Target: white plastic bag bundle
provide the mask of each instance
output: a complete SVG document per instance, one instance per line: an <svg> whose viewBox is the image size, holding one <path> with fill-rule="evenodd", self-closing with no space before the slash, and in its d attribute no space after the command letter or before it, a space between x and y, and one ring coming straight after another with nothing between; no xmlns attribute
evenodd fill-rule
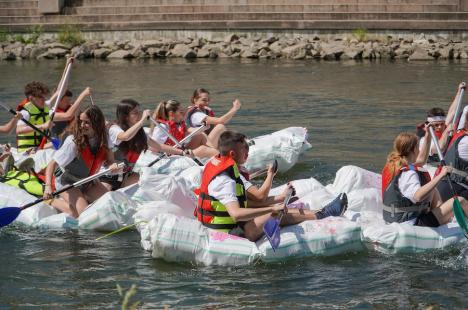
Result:
<svg viewBox="0 0 468 310"><path fill-rule="evenodd" d="M132 197L132 199L140 203L144 203L150 201L157 201L166 200L181 207L193 210L195 202L194 202L192 193L175 180L174 176L158 174L154 171L150 169L144 169L140 175L139 188Z"/></svg>
<svg viewBox="0 0 468 310"><path fill-rule="evenodd" d="M92 204L87 207L80 215L78 219L79 228L83 229L103 231L112 231L128 225L133 224L133 216L138 205L122 192L115 191L113 192L108 192Z"/></svg>
<svg viewBox="0 0 468 310"><path fill-rule="evenodd" d="M20 207L37 199L37 198L31 195L25 191L16 187L1 183L0 184L0 208L11 207ZM20 223L25 225L30 226L44 218L57 214L56 210L52 207L42 202L34 206L28 208L20 213L18 217L15 221L15 223Z"/></svg>
<svg viewBox="0 0 468 310"><path fill-rule="evenodd" d="M410 222L400 223L384 224L378 221L373 221L364 226L362 235L363 241L367 243L369 247L380 252L388 254L401 253L412 253L423 252L434 249L443 249L449 246L462 242L467 242L462 231L456 222L452 222L446 225L435 228L415 226Z"/></svg>
<svg viewBox="0 0 468 310"><path fill-rule="evenodd" d="M184 170L171 173L175 178L177 182L190 191L192 191L200 187L201 185L201 181L202 177L203 167L199 166L194 166Z"/></svg>
<svg viewBox="0 0 468 310"><path fill-rule="evenodd" d="M252 139L254 144L250 146L248 159L245 166L248 171L253 171L265 168L269 164L273 163L275 159L278 161L278 170L281 172L285 172L294 166L298 160L300 154L311 147L307 140L307 129L302 127L290 127L285 129Z"/></svg>
<svg viewBox="0 0 468 310"><path fill-rule="evenodd" d="M343 192L348 194L354 190L372 188L376 189L381 190L381 175L361 168L356 166L344 166L337 171L335 179L332 185L327 185L327 189L328 189L336 194Z"/></svg>
<svg viewBox="0 0 468 310"><path fill-rule="evenodd" d="M284 261L289 259L319 255L330 256L364 249L364 245L361 241L361 230L359 225L343 217L328 217L322 220L307 221L299 224L281 228L281 241L276 251L273 251L269 242L265 237L257 242L258 247L261 254L261 260L268 262Z"/></svg>
<svg viewBox="0 0 468 310"><path fill-rule="evenodd" d="M193 210L191 211L185 208L180 207L167 201L151 201L153 202L148 202L140 206L137 211L134 215L134 222L137 223L137 229L139 230L141 237L141 243L143 248L148 251L152 250L151 237L150 230L148 227L148 223L155 217L159 214L172 214L178 216L183 216L188 218L193 217Z"/></svg>
<svg viewBox="0 0 468 310"><path fill-rule="evenodd" d="M190 262L195 264L208 266L211 265L235 266L251 264L258 259L259 253L255 243L251 242L246 239L208 229L196 220L171 214L158 214L148 225L152 252L152 256L156 258L162 258L167 261L182 262Z"/></svg>
<svg viewBox="0 0 468 310"><path fill-rule="evenodd" d="M35 223L32 227L38 228L44 230L53 230L74 229L78 229L78 220L64 213L60 213L50 216L46 217Z"/></svg>
<svg viewBox="0 0 468 310"><path fill-rule="evenodd" d="M167 156L161 159L151 167L147 166L161 155L150 151L146 151L139 156L138 160L135 164L134 171L137 172L148 169L154 170L156 173L163 174L169 174L173 172L185 170L186 169L197 165L192 159L188 157L180 156L175 155Z"/></svg>
<svg viewBox="0 0 468 310"><path fill-rule="evenodd" d="M319 181L312 177L308 179L304 179L296 180L290 182L293 186L294 187L296 192L296 196L300 198L303 197L312 192L326 188L319 182ZM273 188L270 190L269 195L272 196L278 195L284 191L287 184L283 184L283 185Z"/></svg>

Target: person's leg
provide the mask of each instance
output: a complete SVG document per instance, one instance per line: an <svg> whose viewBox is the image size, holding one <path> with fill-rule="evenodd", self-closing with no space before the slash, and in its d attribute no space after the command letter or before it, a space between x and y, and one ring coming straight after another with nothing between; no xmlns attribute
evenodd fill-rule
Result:
<svg viewBox="0 0 468 310"><path fill-rule="evenodd" d="M217 149L220 135L227 130L225 125L221 124L219 124L215 126L208 136L208 138L207 145L213 148Z"/></svg>
<svg viewBox="0 0 468 310"><path fill-rule="evenodd" d="M443 202L448 201L451 197L452 199L453 195L447 180L441 180L437 186L437 189Z"/></svg>
<svg viewBox="0 0 468 310"><path fill-rule="evenodd" d="M124 187L126 187L133 184L138 183L139 179L139 174L133 172L125 176L124 180L122 183L121 188Z"/></svg>
<svg viewBox="0 0 468 310"><path fill-rule="evenodd" d="M71 210L69 206L69 203L62 198L63 199L58 198L54 198L49 202L47 203L49 204L60 212L65 213L73 217L75 216Z"/></svg>
<svg viewBox="0 0 468 310"><path fill-rule="evenodd" d="M88 202L83 194L79 188L71 188L71 189L59 195L66 201L68 201L70 210L69 214L76 218L80 215L83 210L88 206Z"/></svg>
<svg viewBox="0 0 468 310"><path fill-rule="evenodd" d="M439 206L431 210L434 215L437 219L440 225L442 225L446 224L451 221L451 220L453 216L453 206L454 200L455 199L451 198ZM465 199L460 197L458 198L465 214L468 214L468 201Z"/></svg>
<svg viewBox="0 0 468 310"><path fill-rule="evenodd" d="M100 182L98 181L94 181L87 186L85 191L85 195L89 203L92 203L98 199L103 195L108 192L107 188Z"/></svg>

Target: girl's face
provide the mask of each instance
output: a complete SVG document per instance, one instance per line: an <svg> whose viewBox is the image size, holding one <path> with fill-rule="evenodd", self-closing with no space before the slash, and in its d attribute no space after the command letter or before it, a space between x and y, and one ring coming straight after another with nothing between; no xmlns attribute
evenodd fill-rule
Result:
<svg viewBox="0 0 468 310"><path fill-rule="evenodd" d="M194 104L199 107L202 108L203 108L209 105L210 100L209 95L208 93L201 93L198 98L195 99Z"/></svg>
<svg viewBox="0 0 468 310"><path fill-rule="evenodd" d="M95 134L90 120L86 113L81 113L79 118L80 120L80 127L83 132L84 135L88 137L93 137Z"/></svg>
<svg viewBox="0 0 468 310"><path fill-rule="evenodd" d="M446 128L445 122L441 121L439 122L433 122L431 123L434 127L435 130L441 133L444 132L444 131Z"/></svg>
<svg viewBox="0 0 468 310"><path fill-rule="evenodd" d="M141 117L141 112L138 106L136 107L130 111L128 116L127 117L127 121L129 125L129 126L133 126L135 124L139 121L140 121Z"/></svg>
<svg viewBox="0 0 468 310"><path fill-rule="evenodd" d="M177 123L179 123L183 121L185 116L184 111L182 108L178 108L175 112L169 112L169 120L173 121Z"/></svg>

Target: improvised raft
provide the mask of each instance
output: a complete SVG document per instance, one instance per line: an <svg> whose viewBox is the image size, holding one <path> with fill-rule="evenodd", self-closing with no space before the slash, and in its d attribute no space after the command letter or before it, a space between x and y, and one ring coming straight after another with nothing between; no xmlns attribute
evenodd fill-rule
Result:
<svg viewBox="0 0 468 310"><path fill-rule="evenodd" d="M154 257L177 262L188 262L201 265L226 265L233 266L251 264L259 261L274 262L316 255L328 256L370 249L385 253L410 253L445 248L464 241L464 235L455 220L446 225L436 228L414 226L408 223L385 224L382 217L381 180L380 175L355 166L346 166L337 171L334 183L325 186L313 178L292 181L300 201L305 209L319 209L343 191L348 194L348 210L343 217L330 217L322 220L308 221L281 229L281 243L275 252L265 237L254 243L242 238L209 229L201 225L192 215L196 204L196 197L193 191L200 183L202 168L187 158L175 156L161 160L158 164L150 168L146 167L157 155L147 153L140 157L137 168L141 175L139 183L117 191L107 193L89 207L76 219L57 213L53 208L43 203L22 212L17 221L23 225L45 229L88 229L102 231L112 231L134 223L141 235L141 246ZM246 167L251 171L263 168L274 160L278 159L280 171L286 171L296 163L300 154L310 147L307 141L307 133L304 128L292 127L264 136L255 138ZM5 184L0 184L0 206L18 206L36 199L22 190ZM35 163L38 167L46 164L49 150L35 155ZM271 194L276 194L284 189L284 185L271 190Z"/></svg>

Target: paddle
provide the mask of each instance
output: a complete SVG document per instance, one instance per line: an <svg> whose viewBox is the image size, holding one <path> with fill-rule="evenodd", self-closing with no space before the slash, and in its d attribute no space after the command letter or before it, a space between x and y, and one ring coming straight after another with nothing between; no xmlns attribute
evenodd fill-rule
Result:
<svg viewBox="0 0 468 310"><path fill-rule="evenodd" d="M65 85L66 85L69 78L70 73L73 62L73 57L72 57L69 63L67 63L63 77L60 84L59 83L57 98L56 96L55 101L50 118L49 126L46 131L49 135L51 126L52 126L56 111L57 107L63 96L65 91ZM46 138L43 138L39 147L41 149L43 149L46 142Z"/></svg>
<svg viewBox="0 0 468 310"><path fill-rule="evenodd" d="M254 172L250 174L249 178L252 179L253 179L262 175L268 172L269 168L267 167ZM276 173L278 169L278 161L275 159L273 163L272 170L273 168L273 173Z"/></svg>
<svg viewBox="0 0 468 310"><path fill-rule="evenodd" d="M455 125L458 127L459 119L461 111L461 109L464 93L464 88L461 88L457 103L457 104L454 116L452 120L453 130L456 131L457 129ZM451 132L446 140L450 142L453 135L453 132Z"/></svg>
<svg viewBox="0 0 468 310"><path fill-rule="evenodd" d="M149 117L150 120L169 137L169 139L173 141L176 146L183 150L184 150L184 143L190 140L193 136L201 131L201 129L205 128L205 126L203 125L199 127L194 131L180 141L179 141L158 122L153 118ZM157 162L166 156L166 154L163 154L157 158L152 162L147 166L149 167L153 166L156 162ZM192 158L198 165L203 166L203 162L202 164L197 158Z"/></svg>
<svg viewBox="0 0 468 310"><path fill-rule="evenodd" d="M272 247L273 251L276 251L280 243L280 225L282 218L284 214L284 210L281 210L278 217L270 217L264 225L263 230L270 243ZM289 201L293 195L294 191L294 188L289 188L286 195L284 202L284 207L288 206Z"/></svg>
<svg viewBox="0 0 468 310"><path fill-rule="evenodd" d="M448 183L454 199L453 204L453 212L458 223L464 232L465 237L468 238L468 226L465 219L465 215L462 207L457 195L454 190L452 182L449 174L447 177ZM438 140L435 134L434 130L432 126L430 126L429 129L431 136L433 142L436 148L442 166L446 166L446 163L439 145Z"/></svg>
<svg viewBox="0 0 468 310"><path fill-rule="evenodd" d="M27 125L37 132L42 135L48 140L52 142L54 149L58 150L58 149L60 146L61 141L57 138L54 138L47 134L31 123L29 121L25 120L23 116L22 116L21 120ZM2 103L0 103L0 106L4 109L11 113L11 114L16 115L17 113L16 111L6 105Z"/></svg>
<svg viewBox="0 0 468 310"><path fill-rule="evenodd" d="M48 199L41 197L32 202L31 202L20 207L8 207L0 209L0 228L8 225L12 222L19 216L20 212L43 201ZM52 195L54 197L72 188L80 186L111 172L111 169L107 169L103 171L76 182L70 185L66 186L60 190L54 192ZM123 162L118 165L119 168L123 168L125 165Z"/></svg>

